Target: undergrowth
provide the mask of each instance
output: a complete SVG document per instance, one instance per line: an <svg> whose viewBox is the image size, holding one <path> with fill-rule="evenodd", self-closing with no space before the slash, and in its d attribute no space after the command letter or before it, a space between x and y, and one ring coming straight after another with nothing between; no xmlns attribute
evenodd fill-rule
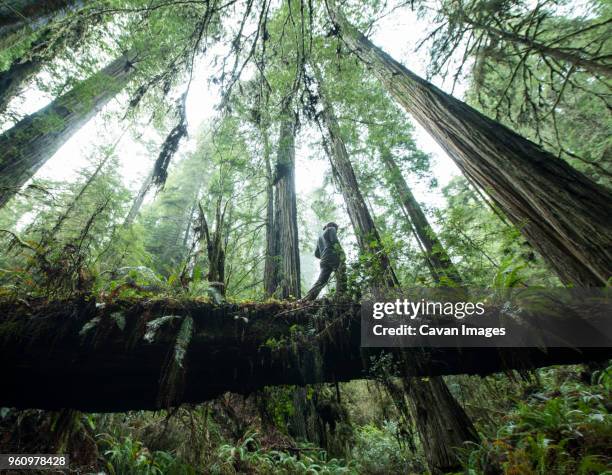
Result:
<svg viewBox="0 0 612 475"><path fill-rule="evenodd" d="M609 453L612 446L612 418L609 413L612 384L612 365L606 369L593 375L594 385L587 385L579 380L575 372L548 369L540 370L542 388L527 395L526 399L518 402L513 410L502 418L501 425L494 434L484 438L480 444L472 444L461 451L465 472L469 474L545 475L550 474L569 475L612 474L612 458ZM560 384L555 384L553 380L561 375L565 378Z"/></svg>

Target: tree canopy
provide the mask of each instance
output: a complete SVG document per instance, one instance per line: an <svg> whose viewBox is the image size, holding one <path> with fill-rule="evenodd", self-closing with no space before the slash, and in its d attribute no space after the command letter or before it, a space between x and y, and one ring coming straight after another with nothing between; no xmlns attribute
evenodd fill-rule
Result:
<svg viewBox="0 0 612 475"><path fill-rule="evenodd" d="M612 272L612 230L610 81L612 74L612 16L609 2L556 0L315 1L293 0L114 0L36 2L16 0L0 4L0 305L12 310L0 322L0 338L20 349L25 334L44 347L44 332L54 333L44 316L46 308L62 330L56 340L90 355L94 379L111 377L98 359L111 347L115 366L128 359L120 383L130 388L124 406L101 399L71 409L138 409L140 388L155 390L139 408L168 410L180 402L199 403L229 391L257 394L242 409L258 412L263 433L279 429L350 459L341 444L356 438L341 399L340 380L373 379L393 414L373 417L376 424L393 419L402 454L409 448L433 474L467 466L456 446L482 441L483 425L449 374L520 370L523 378L533 366L587 361L573 353L530 354L532 365L494 351L485 362L475 356L460 364L452 351L443 354L452 370L445 371L428 352L360 353L353 321L357 302L379 288L480 287L499 299L509 287L606 287ZM324 224L336 221L347 264L347 289L332 281L322 299L308 305L301 301L319 272L315 249ZM203 354L214 368L195 363L192 374L224 376L219 386L190 380L189 357ZM154 322L167 331L149 363L142 363L148 339ZM307 339L324 332L340 346L328 352L311 350ZM78 374L73 353L57 354L67 374ZM231 316L218 324L194 320L195 315ZM243 341L242 355L230 364L223 359ZM245 341L244 328L258 328L257 338ZM231 370L257 380L242 384ZM82 329L70 321L65 306L72 310ZM141 380L134 376L141 365L148 370ZM333 334L340 320L347 334ZM585 462L574 453L570 466ZM338 436L336 423L351 433ZM56 399L44 409L61 407Z"/></svg>

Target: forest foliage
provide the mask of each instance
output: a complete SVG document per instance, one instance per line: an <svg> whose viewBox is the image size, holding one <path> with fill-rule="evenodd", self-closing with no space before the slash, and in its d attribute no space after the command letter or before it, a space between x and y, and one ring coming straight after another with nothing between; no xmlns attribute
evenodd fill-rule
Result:
<svg viewBox="0 0 612 475"><path fill-rule="evenodd" d="M312 251L323 224L337 221L348 258L348 296L356 300L390 274L402 286L545 287L569 284L524 229L536 220L516 216L470 173L439 176L441 157L425 149L421 128L379 77L376 65L365 62L339 29L335 2L246 0L97 0L89 2L55 2L44 11L28 2L13 2L18 15L0 10L0 295L5 299L127 298L251 302L299 298L319 271ZM1 410L0 423L7 434L47 427L48 438L35 438L30 450L69 451L78 463L118 474L261 473L422 473L436 470L425 450L407 383L371 374L370 380L308 387L272 387L246 397L229 393L214 401L152 413L103 414ZM392 15L426 26L410 52L424 64L427 78L486 116L506 126L569 166L598 190L609 194L612 155L610 103L612 5L601 0L452 0L389 2L338 2L353 25L368 36L378 33ZM465 473L605 473L611 469L610 368L599 368L587 374L575 366L478 377L447 377L444 384L475 426L480 440L468 442L451 457ZM193 125L194 110L210 106L196 101L215 100L211 115ZM349 156L348 171L338 169L337 136ZM78 158L66 146L77 138L88 143ZM359 228L355 208L371 218L370 229ZM17 438L8 434L2 443L14 448ZM346 173L355 175L356 185L346 185ZM336 295L331 284L325 302Z"/></svg>

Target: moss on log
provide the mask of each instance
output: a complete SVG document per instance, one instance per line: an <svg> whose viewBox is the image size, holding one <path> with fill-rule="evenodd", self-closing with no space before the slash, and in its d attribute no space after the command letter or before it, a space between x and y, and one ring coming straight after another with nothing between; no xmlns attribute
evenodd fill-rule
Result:
<svg viewBox="0 0 612 475"><path fill-rule="evenodd" d="M394 371L413 376L432 376L452 374L488 374L515 368L526 368L606 359L612 355L610 349L576 349L550 348L545 351L530 349L381 349L360 347L360 306L354 302L318 301L308 308L291 303L213 304L203 300L141 299L101 302L92 297L67 301L21 300L0 302L0 357L3 368L3 389L0 393L0 406L49 409L68 408L96 412L112 412L136 409L149 410L185 403L197 403L212 399L228 391L245 394L266 386L341 381L372 377L373 364L384 351L397 362L389 367Z"/></svg>

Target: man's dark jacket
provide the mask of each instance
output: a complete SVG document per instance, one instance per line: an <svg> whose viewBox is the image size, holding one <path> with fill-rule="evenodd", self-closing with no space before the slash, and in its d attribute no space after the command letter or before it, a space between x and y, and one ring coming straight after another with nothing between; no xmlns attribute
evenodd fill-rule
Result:
<svg viewBox="0 0 612 475"><path fill-rule="evenodd" d="M337 237L336 227L330 226L324 230L318 238L317 247L315 251L315 256L321 259L321 266L329 266L333 267L337 266L341 258L341 247Z"/></svg>

